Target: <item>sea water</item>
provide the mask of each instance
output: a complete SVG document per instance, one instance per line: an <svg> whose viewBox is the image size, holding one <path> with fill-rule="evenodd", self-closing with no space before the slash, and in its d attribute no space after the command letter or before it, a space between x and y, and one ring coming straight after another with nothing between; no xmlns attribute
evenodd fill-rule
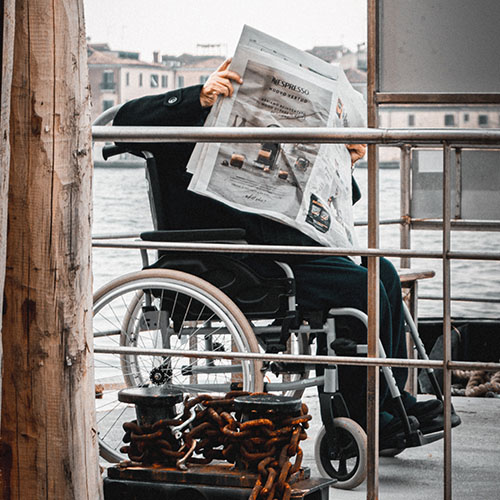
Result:
<svg viewBox="0 0 500 500"><path fill-rule="evenodd" d="M93 234L136 234L152 228L144 169L140 168L95 168L93 183ZM500 299L500 261L453 260L451 264L452 285L451 290L452 297L469 297ZM141 270L142 263L139 251L123 249L102 249L94 248L93 255L94 290L123 274ZM398 169L381 169L380 174L380 219L397 219L400 212L400 177ZM452 231L451 250L495 252L500 246L500 232L485 232ZM420 295L440 297L442 293L442 260L412 258L411 268L425 270L432 269L437 273L435 278L421 281L419 287ZM500 303L487 303L452 301L452 317L479 317L500 318ZM442 247L442 231L413 230L411 238L412 249L440 251ZM356 169L355 176L364 196L354 207L355 220L367 220L367 169ZM380 248L399 248L399 224L380 226ZM442 317L442 302L438 300L419 300L419 317ZM365 246L367 240L365 227L357 227L359 243ZM399 267L399 258L391 258L395 265Z"/></svg>

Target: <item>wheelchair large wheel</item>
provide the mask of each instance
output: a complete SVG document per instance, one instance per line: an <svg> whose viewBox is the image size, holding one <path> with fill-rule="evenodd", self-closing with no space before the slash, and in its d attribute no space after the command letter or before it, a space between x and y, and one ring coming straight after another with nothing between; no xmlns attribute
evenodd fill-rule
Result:
<svg viewBox="0 0 500 500"><path fill-rule="evenodd" d="M333 419L337 434L337 445L335 450L330 450L326 436L326 430L323 425L315 441L315 458L320 474L326 478L333 478L337 480L333 487L341 489L353 489L362 483L366 479L367 465L367 440L366 433L359 424L348 418L341 417Z"/></svg>
<svg viewBox="0 0 500 500"><path fill-rule="evenodd" d="M113 281L98 291L94 298L94 310L93 329L95 346L123 346L153 349L168 349L198 351L220 351L259 352L258 344L250 325L242 313L230 299L218 289L200 278L178 271L151 269L128 275ZM193 357L111 354L95 354L96 406L100 451L101 456L112 463L126 458L119 451L123 435L122 424L135 419L135 407L118 401L117 392L124 387L166 386L181 389L185 394L209 393L225 393L236 387L253 392L262 391L261 361L214 359Z"/></svg>

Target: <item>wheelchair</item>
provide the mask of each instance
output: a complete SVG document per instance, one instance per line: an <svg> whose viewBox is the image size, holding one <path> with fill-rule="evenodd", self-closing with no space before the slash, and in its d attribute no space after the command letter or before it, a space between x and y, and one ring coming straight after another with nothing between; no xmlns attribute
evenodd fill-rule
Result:
<svg viewBox="0 0 500 500"><path fill-rule="evenodd" d="M94 297L93 326L95 346L139 347L151 350L168 348L179 352L177 356L164 356L121 354L95 354L96 386L96 406L100 453L106 461L116 462L126 458L119 450L123 433L121 424L135 419L135 408L118 401L117 392L126 387L162 386L181 389L185 394L226 393L232 390L263 392L299 397L307 387L318 387L322 426L315 443L315 459L322 476L337 479L336 488L351 489L362 483L366 475L367 438L364 429L351 418L338 387L336 366L258 360L212 359L202 356L204 351L227 352L311 354L344 355L367 354L366 346L337 340L337 323L347 316L353 317L367 326L367 315L361 311L348 308L331 309L326 315L323 311L304 311L296 307L293 271L288 265L262 256L196 252L161 251L156 262L149 264L147 251L142 250L143 270L117 278L97 291ZM241 228L179 231L164 230L162 193L154 158L149 152L130 152L145 158L150 200L155 230L140 234L143 241L188 242L242 242L246 236ZM400 394L389 367L381 367L403 422L404 430L381 454L394 456L406 448L421 445L442 438L443 431L425 435L413 428L401 402ZM409 312L405 309L406 317L420 357L428 359ZM120 146L104 146L104 159L127 151ZM443 397L432 370L427 370L438 399ZM197 351L201 356L182 354L186 351ZM381 357L385 353L380 343Z"/></svg>

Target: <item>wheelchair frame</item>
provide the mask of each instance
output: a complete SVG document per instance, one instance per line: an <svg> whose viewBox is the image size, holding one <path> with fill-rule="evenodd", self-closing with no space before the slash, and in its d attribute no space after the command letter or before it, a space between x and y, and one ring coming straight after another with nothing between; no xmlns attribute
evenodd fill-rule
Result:
<svg viewBox="0 0 500 500"><path fill-rule="evenodd" d="M297 348L301 354L309 348L311 336L325 335L327 356L367 353L367 345L350 346L354 351L340 351L335 349L336 333L335 324L337 317L350 316L359 319L367 328L367 315L360 310L349 308L330 309L324 324L316 318L305 318L309 321L299 321L293 287L294 277L291 268L286 264L274 261L284 274L283 285L273 303L279 305L280 324L263 326L251 324L252 315L241 311L226 294L190 272L197 262L177 266L167 262L168 271L149 265L147 251L141 250L145 270L115 281L96 293L96 308L99 312L101 298L111 295L128 281L139 281L142 292L135 290L137 301L132 308L126 303L127 316L141 315L135 328L137 337L143 331L153 328L160 330L161 348L171 348L171 334L180 337L192 334L194 326L182 333L175 326L169 331L168 318L163 319L156 309L151 309L155 293L163 285L156 279L168 275L186 282L199 293L194 300L199 300L203 295L209 301L215 298L228 306L229 310L218 312L221 317L225 314L224 327L218 327L218 333L228 332L231 338L231 350L236 344L236 349L259 353L259 346L267 352L286 352L290 347L290 339L299 339ZM348 489L356 487L364 480L366 473L366 433L350 416L339 390L336 365L327 365L322 375L308 379L308 372L313 366L305 366L254 362L250 364L242 361L240 366L234 364L221 366L212 361L202 366L195 364L184 370L183 376L194 377L219 373L230 373L232 382L236 373L242 372L241 388L270 392L277 392L300 396L306 387L324 387L319 396L321 415L323 426L315 444L315 457L322 475L337 479L336 487ZM382 366L382 370L405 430L385 452L392 456L407 447L418 446L442 438L442 431L425 436L417 429L413 429L401 401L401 397L389 366ZM168 385L169 375L161 372L162 368L154 367L150 374L150 381L133 379L129 374L132 361L137 364L137 358L120 355L120 366L127 386L142 385L159 381ZM193 231L154 231L143 234L145 239L160 241L192 241ZM156 228L160 216L155 207L155 164L153 156L144 151L150 189L150 203ZM240 230L207 230L202 232L202 241L217 241L221 238L241 240L242 234ZM418 353L422 359L428 360L416 327L405 304L405 317ZM229 392L236 384L182 385L185 392L197 392L209 390ZM273 367L283 377L283 381L262 383L260 375ZM123 330L128 331L130 319L125 318L119 328L121 345L137 345L137 340L123 338ZM101 455L108 460L117 460L121 457L104 443L105 436L101 441ZM427 370L437 397L443 399L431 368ZM206 350L218 350L204 332L198 331L193 335L204 335ZM105 158L125 151L120 146L110 146ZM231 322L239 323L242 333L231 330ZM380 356L386 358L383 347L379 341ZM185 312L184 320L194 322L193 318ZM354 458L354 463L348 471L348 462ZM143 297L146 305L139 307L139 302ZM351 457L353 442L357 451ZM248 384L247 378L253 378L253 382ZM106 337L102 332L97 336ZM337 469L332 463L338 463Z"/></svg>

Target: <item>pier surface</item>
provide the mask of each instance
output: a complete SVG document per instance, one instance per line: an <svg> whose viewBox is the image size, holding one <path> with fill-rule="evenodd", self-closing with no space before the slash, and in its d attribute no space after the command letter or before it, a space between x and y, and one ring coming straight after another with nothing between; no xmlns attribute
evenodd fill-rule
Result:
<svg viewBox="0 0 500 500"><path fill-rule="evenodd" d="M477 398L455 397L452 403L462 419L462 424L453 430L452 451L453 469L452 486L453 500L493 500L500 499L499 474L498 464L500 459L500 434L499 430L500 412L500 398ZM379 467L379 500L438 500L443 498L443 440L425 446L406 450L394 458L380 458ZM309 407L313 418L308 434L310 438L301 444L304 454L304 465L311 467L311 477L320 475L314 460L314 439L321 426L317 401L313 391L305 393L303 400ZM330 488L330 500L366 500L366 487L364 483L355 489L348 491Z"/></svg>

